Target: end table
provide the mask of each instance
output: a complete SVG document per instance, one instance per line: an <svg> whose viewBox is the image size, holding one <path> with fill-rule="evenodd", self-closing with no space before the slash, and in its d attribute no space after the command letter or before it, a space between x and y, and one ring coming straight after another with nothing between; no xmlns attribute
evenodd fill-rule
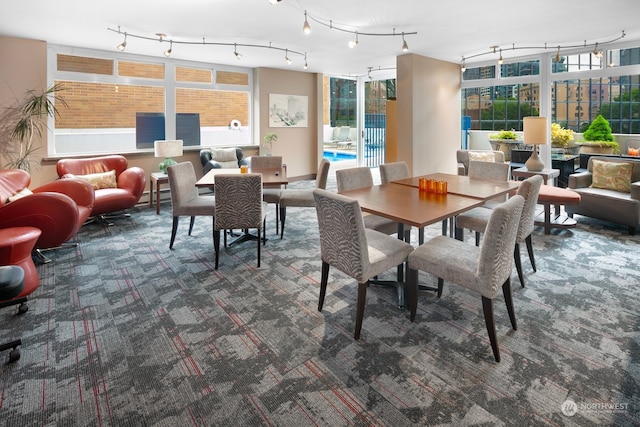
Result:
<svg viewBox="0 0 640 427"><path fill-rule="evenodd" d="M169 182L167 174L160 172L151 173L150 180L149 205L151 207L153 206L153 202L154 190L156 194L156 214L159 215L160 211L160 186L163 184L168 184Z"/></svg>

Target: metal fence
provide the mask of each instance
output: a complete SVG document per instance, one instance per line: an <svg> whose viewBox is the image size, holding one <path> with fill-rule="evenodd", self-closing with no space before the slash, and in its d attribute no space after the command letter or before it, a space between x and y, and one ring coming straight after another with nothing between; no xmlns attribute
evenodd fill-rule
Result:
<svg viewBox="0 0 640 427"><path fill-rule="evenodd" d="M364 136L364 157L365 165L369 167L376 167L385 162L385 142L386 116L387 115L383 114L365 113Z"/></svg>

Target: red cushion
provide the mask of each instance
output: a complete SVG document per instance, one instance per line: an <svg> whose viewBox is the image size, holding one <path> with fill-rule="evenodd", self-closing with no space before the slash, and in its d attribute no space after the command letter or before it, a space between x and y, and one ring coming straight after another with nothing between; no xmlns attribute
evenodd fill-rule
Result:
<svg viewBox="0 0 640 427"><path fill-rule="evenodd" d="M551 186L546 185L542 185L539 193L538 200L540 203L561 204L577 204L581 201L581 196L576 192L567 189Z"/></svg>

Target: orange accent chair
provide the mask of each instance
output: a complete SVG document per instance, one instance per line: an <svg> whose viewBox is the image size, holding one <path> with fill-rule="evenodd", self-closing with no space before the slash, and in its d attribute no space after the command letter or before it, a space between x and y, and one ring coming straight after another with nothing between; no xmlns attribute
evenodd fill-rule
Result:
<svg viewBox="0 0 640 427"><path fill-rule="evenodd" d="M107 220L113 216L107 214L124 211L135 206L138 202L145 188L146 182L146 176L144 170L138 167L128 167L128 160L119 154L99 157L87 158L71 158L58 160L57 171L59 177L68 178L115 171L115 185L110 188L98 188L94 185L95 199L91 215L105 222L109 225L113 225Z"/></svg>

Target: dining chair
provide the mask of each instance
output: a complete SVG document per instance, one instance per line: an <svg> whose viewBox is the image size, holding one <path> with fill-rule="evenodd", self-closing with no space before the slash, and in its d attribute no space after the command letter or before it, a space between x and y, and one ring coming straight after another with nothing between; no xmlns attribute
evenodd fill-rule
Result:
<svg viewBox="0 0 640 427"><path fill-rule="evenodd" d="M525 242L532 267L535 273L536 268L532 242L532 235L535 225L535 210L537 205L538 197L543 180L542 176L536 175L523 181L518 188L516 194L522 196L525 200L524 205L519 223L514 251L514 260L521 286L525 288L524 278L520 253L520 243ZM479 207L458 215L456 218L456 238L463 241L463 230L468 229L475 232L475 245L479 246L480 238L480 234L484 232L491 216L492 210L484 207Z"/></svg>
<svg viewBox="0 0 640 427"><path fill-rule="evenodd" d="M498 181L508 181L510 174L510 167L509 163L490 162L480 161L473 161L469 160L469 166L468 175L470 179L484 179ZM497 203L503 203L506 199L506 195L502 195L491 199L486 202L484 206L492 207Z"/></svg>
<svg viewBox="0 0 640 427"><path fill-rule="evenodd" d="M370 168L366 167L356 167L354 168L341 169L336 171L336 180L338 193L362 188L373 187L373 177ZM363 216L365 227L388 234L393 234L398 232L398 223L394 221L377 215L369 214ZM410 228L405 231L405 236L410 232Z"/></svg>
<svg viewBox="0 0 640 427"><path fill-rule="evenodd" d="M391 162L382 164L379 167L381 182L383 184L398 180L410 178L411 177L409 169L407 163L404 161L399 161L395 162Z"/></svg>
<svg viewBox="0 0 640 427"><path fill-rule="evenodd" d="M286 218L286 211L287 207L315 207L315 200L313 194L313 190L295 189L286 188L282 190L280 197L280 210L280 237L283 238ZM326 189L328 174L330 167L330 163L327 159L322 159L318 168L315 184L315 188Z"/></svg>
<svg viewBox="0 0 640 427"><path fill-rule="evenodd" d="M367 290L370 279L405 262L413 248L410 244L375 230L365 228L360 207L357 200L322 189L313 190L319 227L322 267L318 311L322 311L327 288L330 266L334 267L356 280L358 284L356 316L354 338L358 341L361 331Z"/></svg>
<svg viewBox="0 0 640 427"><path fill-rule="evenodd" d="M438 278L438 288L440 293L445 280L481 294L485 323L496 362L500 362L500 354L497 341L493 309L493 300L501 285L512 327L517 331L517 324L514 310L510 280L513 264L513 254L518 226L524 202L523 196L515 195L492 210L490 219L485 230L485 235L480 248L445 236L436 236L417 248L408 256L407 295L410 311L410 320L414 321L417 308L419 271L423 271Z"/></svg>
<svg viewBox="0 0 640 427"><path fill-rule="evenodd" d="M260 241L264 244L266 243L266 211L267 203L263 201L262 175L257 173L249 174L221 174L215 176L215 205L214 236L215 258L215 269L218 270L220 247L220 230L242 229L247 232L252 229L258 229L255 238L257 242L257 267L260 267L261 248ZM227 247L227 236L224 232L224 246ZM259 238L262 229L262 239Z"/></svg>
<svg viewBox="0 0 640 427"><path fill-rule="evenodd" d="M188 235L191 235L195 219L195 216L212 216L212 226L215 221L215 196L200 196L196 184L197 179L192 162L181 162L167 168L167 172L170 190L173 221L169 248L172 249L174 244L180 216L190 216L190 221Z"/></svg>
<svg viewBox="0 0 640 427"><path fill-rule="evenodd" d="M280 198L282 189L282 185L265 185L263 189L263 200L268 203L275 205L276 211L276 234L279 234L279 214ZM251 168L256 169L280 169L283 167L282 156L252 156L250 159Z"/></svg>

